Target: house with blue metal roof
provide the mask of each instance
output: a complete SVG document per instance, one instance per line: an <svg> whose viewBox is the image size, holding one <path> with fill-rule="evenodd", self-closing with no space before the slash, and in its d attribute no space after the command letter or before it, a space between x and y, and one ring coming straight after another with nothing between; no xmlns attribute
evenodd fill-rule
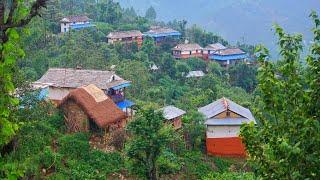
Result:
<svg viewBox="0 0 320 180"><path fill-rule="evenodd" d="M142 34L146 37L152 37L154 40L156 44L158 44L164 41L165 39L170 38L177 40L180 39L182 34L180 32L170 28L157 27L153 27L155 28L152 28L148 31Z"/></svg>
<svg viewBox="0 0 320 180"><path fill-rule="evenodd" d="M60 21L61 25L61 33L63 33L67 32L71 30L79 30L92 27L95 27L95 25L91 23L91 19L84 15L81 15L77 16L69 16L65 17Z"/></svg>
<svg viewBox="0 0 320 180"><path fill-rule="evenodd" d="M89 70L78 69L62 68L50 68L39 80L33 83L33 87L41 90L44 96L58 105L69 93L71 90L92 84L96 86L100 89L104 91L106 95L108 95L118 107L124 111L128 112L134 104L134 103L126 98L125 93L126 89L131 86L131 82L123 79L119 76L113 71Z"/></svg>
<svg viewBox="0 0 320 180"><path fill-rule="evenodd" d="M213 53L208 55L210 60L212 60L217 62L223 66L228 66L232 64L234 64L245 61L247 57L247 53L238 48L224 48L226 49L221 49L213 52Z"/></svg>

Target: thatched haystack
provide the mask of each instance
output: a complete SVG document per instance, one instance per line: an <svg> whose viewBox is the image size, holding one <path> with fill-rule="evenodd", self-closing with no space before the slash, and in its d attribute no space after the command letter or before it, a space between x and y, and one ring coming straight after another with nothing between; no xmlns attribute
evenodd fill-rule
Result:
<svg viewBox="0 0 320 180"><path fill-rule="evenodd" d="M84 87L78 88L72 91L64 98L59 106L64 112L65 120L66 125L69 132L76 132L99 131L103 130L107 131L124 127L127 118L124 112L118 108L116 104L112 100L112 99L105 95L103 91L94 85L90 85Z"/></svg>

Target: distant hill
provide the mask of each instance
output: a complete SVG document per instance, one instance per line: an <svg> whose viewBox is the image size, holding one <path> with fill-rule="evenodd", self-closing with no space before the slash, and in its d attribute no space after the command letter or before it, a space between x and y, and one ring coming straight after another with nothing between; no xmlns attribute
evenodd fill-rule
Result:
<svg viewBox="0 0 320 180"><path fill-rule="evenodd" d="M175 19L186 19L191 24L197 24L205 28L206 30L216 32L231 42L242 41L252 44L262 43L268 46L274 53L276 45L274 44L276 39L272 30L272 24L277 23L284 27L288 32L298 32L305 35L305 45L309 44L311 34L310 30L312 27L311 21L308 17L312 9L320 12L320 0L309 0L305 1L297 0L116 0L124 7L134 7L138 13L143 15L146 9L151 6L155 8L158 14L158 20L168 21Z"/></svg>

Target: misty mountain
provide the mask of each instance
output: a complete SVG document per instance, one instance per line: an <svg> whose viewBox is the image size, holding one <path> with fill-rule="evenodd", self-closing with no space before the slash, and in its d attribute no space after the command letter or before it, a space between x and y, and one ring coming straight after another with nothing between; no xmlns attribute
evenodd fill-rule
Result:
<svg viewBox="0 0 320 180"><path fill-rule="evenodd" d="M312 9L313 10L320 11L320 0L309 0L305 1L297 0L173 0L118 0L123 7L134 7L139 14L143 15L148 7L152 6L156 9L158 16L157 20L168 21L175 19L186 19L189 23L189 25L196 24L204 28L208 31L214 32L222 36L226 39L234 43L238 41L253 44L257 44L262 43L268 46L273 52L276 48L275 43L276 39L272 30L272 25L276 23L284 27L286 31L291 33L298 32L303 34L305 38L305 45L309 44L311 35L312 22L308 17Z"/></svg>

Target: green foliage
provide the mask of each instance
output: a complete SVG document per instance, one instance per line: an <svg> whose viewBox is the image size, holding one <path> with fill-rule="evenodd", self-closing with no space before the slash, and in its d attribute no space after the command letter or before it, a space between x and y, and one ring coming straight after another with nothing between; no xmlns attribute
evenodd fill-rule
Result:
<svg viewBox="0 0 320 180"><path fill-rule="evenodd" d="M88 134L80 133L75 133L77 134L66 135L62 137L57 140L58 141L59 149L62 155L75 159L78 158L85 159L90 150L90 146L88 140L89 140L89 136Z"/></svg>
<svg viewBox="0 0 320 180"><path fill-rule="evenodd" d="M203 126L204 120L204 119L203 115L198 112L192 111L194 112L189 113L188 115L184 116L183 121L184 125L183 129L186 136L187 137L186 142L192 150L204 150L205 127Z"/></svg>
<svg viewBox="0 0 320 180"><path fill-rule="evenodd" d="M279 37L279 42L281 59L277 65L265 59L268 57L268 51L261 46L257 48L261 65L258 74L258 99L260 103L257 110L257 117L261 123L257 128L252 124L243 126L241 130L241 135L244 139L252 166L256 175L260 178L265 179L318 179L320 173L319 169L320 163L319 157L320 137L319 110L319 103L314 98L319 99L319 86L314 84L319 82L319 37L319 20L314 12L311 16L313 17L316 25L314 29L314 45L312 46L306 67L302 67L299 62L302 45L302 35L288 35L278 26L274 26Z"/></svg>
<svg viewBox="0 0 320 180"><path fill-rule="evenodd" d="M163 117L162 112L157 112L151 108L146 110L140 110L136 115L135 119L129 124L127 128L132 137L126 145L126 151L132 172L142 177L146 177L149 179L157 179L158 173L157 171L158 167L156 163L159 157L163 150L172 140L172 136L174 136L172 126L164 126Z"/></svg>
<svg viewBox="0 0 320 180"><path fill-rule="evenodd" d="M187 178L194 179L198 179L202 177L204 175L209 174L212 170L212 168L210 164L206 162L205 161L204 157L203 157L201 152L195 151L191 151L184 154L184 167L186 172Z"/></svg>
<svg viewBox="0 0 320 180"><path fill-rule="evenodd" d="M255 90L257 83L256 75L257 73L257 67L255 66L248 66L247 64L241 63L230 67L228 70L228 72L230 76L230 83L231 85L240 87L244 89L248 92L252 92Z"/></svg>
<svg viewBox="0 0 320 180"><path fill-rule="evenodd" d="M181 170L182 166L181 161L182 160L173 153L169 151L163 151L161 155L159 157L157 161L157 164L159 169L159 173L160 175L165 174L169 174L176 173Z"/></svg>
<svg viewBox="0 0 320 180"><path fill-rule="evenodd" d="M213 180L211 179L220 180L240 180L238 179L245 180L254 180L256 179L253 173L242 173L230 172L220 173L214 172L216 173L211 173L201 178L204 180Z"/></svg>
<svg viewBox="0 0 320 180"><path fill-rule="evenodd" d="M154 6L153 8L152 6L148 8L146 12L145 17L146 18L149 20L154 21L156 19L157 15L156 10L155 12Z"/></svg>
<svg viewBox="0 0 320 180"><path fill-rule="evenodd" d="M58 163L62 163L61 162L62 158L61 155L54 152L52 150L50 146L46 146L43 151L39 154L39 162L41 167L45 169L48 169L55 168L55 165L56 167ZM58 166L62 166L60 164Z"/></svg>

